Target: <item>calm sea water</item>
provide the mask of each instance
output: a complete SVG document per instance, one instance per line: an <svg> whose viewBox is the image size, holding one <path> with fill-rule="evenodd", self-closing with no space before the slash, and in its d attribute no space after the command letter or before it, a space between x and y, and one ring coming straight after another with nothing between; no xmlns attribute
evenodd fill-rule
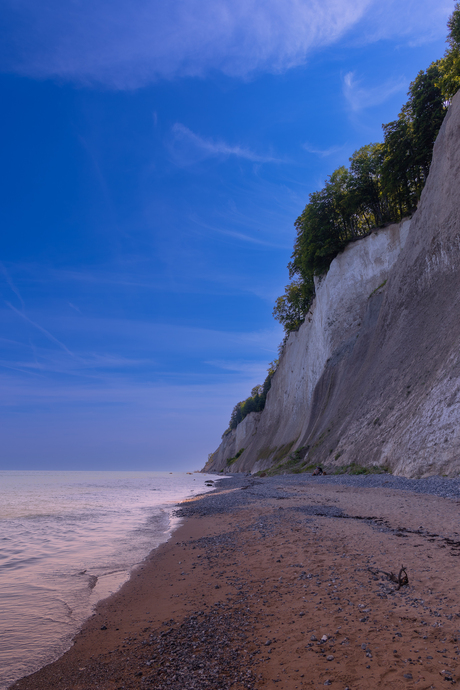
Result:
<svg viewBox="0 0 460 690"><path fill-rule="evenodd" d="M200 474L145 472L68 472L38 471L32 472L0 471L0 690L7 688L10 683L52 661L70 646L70 641L98 600L116 591L129 576L130 570L158 545L167 540L177 521L172 515L174 505L180 500L209 490L204 483L208 476Z"/></svg>

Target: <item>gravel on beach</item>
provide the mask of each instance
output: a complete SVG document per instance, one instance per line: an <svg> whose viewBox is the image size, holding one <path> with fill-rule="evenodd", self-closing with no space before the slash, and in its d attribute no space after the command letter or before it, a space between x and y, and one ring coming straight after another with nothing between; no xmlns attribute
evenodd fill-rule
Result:
<svg viewBox="0 0 460 690"><path fill-rule="evenodd" d="M100 603L68 652L57 661L13 685L14 690L248 690L316 690L329 685L340 690L445 688L460 681L457 672L460 649L460 573L456 566L460 551L460 528L458 522L459 480L436 477L416 480L388 475L330 476L285 475L266 478L238 474L215 478L215 491L180 503L175 513L184 520L168 542L152 553L117 594ZM402 565L406 568L409 582L394 581Z"/></svg>
<svg viewBox="0 0 460 690"><path fill-rule="evenodd" d="M226 493L211 493L203 495L200 501L183 504L176 512L177 516L183 517L196 516L209 516L243 507L256 500L271 499L280 500L295 496L295 490L303 487L328 485L367 489L390 489L429 495L460 501L460 478L449 478L436 476L420 479L413 479L387 474L351 475L344 474L315 476L304 474L282 475L260 478L256 475L236 474L216 475L215 485L224 490L241 489L245 491L230 491Z"/></svg>

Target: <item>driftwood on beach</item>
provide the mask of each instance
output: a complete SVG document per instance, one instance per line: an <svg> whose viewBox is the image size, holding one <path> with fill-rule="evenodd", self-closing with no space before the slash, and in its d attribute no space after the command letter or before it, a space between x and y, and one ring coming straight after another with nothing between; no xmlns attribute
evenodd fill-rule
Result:
<svg viewBox="0 0 460 690"><path fill-rule="evenodd" d="M378 576L380 574L385 576L392 582L397 584L396 591L400 589L401 587L409 584L408 576L405 568L402 565L397 576L392 572L389 573L378 569L368 568L368 571L372 573L374 576Z"/></svg>

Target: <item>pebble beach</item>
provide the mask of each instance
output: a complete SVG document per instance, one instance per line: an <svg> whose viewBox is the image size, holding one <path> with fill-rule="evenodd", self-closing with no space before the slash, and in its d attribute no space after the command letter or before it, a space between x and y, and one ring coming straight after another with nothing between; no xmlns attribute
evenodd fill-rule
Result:
<svg viewBox="0 0 460 690"><path fill-rule="evenodd" d="M155 690L291 689L332 687L342 690L378 688L445 688L458 683L458 658L460 654L460 574L456 559L460 554L460 528L459 521L460 481L437 477L415 480L388 475L311 477L306 475L263 477L234 475L221 481L216 477L214 491L181 503L175 512L183 521L167 543L154 550L116 594L101 602L75 639L72 648L55 662L10 686L14 690L127 690L145 688ZM408 583L398 584L397 576L404 565Z"/></svg>

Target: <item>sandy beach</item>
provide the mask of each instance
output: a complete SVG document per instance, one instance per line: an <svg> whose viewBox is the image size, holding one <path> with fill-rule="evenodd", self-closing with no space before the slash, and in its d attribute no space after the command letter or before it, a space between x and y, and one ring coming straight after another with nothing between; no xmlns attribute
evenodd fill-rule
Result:
<svg viewBox="0 0 460 690"><path fill-rule="evenodd" d="M460 626L460 575L457 558L460 554L459 504L457 500L395 489L390 481L377 488L309 481L282 483L282 478L262 479L251 477L232 484L221 483L214 493L182 505L183 523L168 542L152 553L117 594L99 604L70 649L59 660L11 686L15 690L126 690L146 688L170 690L244 688L290 689L331 687L343 690L383 688L444 688L457 684ZM398 573L403 564L410 582L401 587L383 573Z"/></svg>

